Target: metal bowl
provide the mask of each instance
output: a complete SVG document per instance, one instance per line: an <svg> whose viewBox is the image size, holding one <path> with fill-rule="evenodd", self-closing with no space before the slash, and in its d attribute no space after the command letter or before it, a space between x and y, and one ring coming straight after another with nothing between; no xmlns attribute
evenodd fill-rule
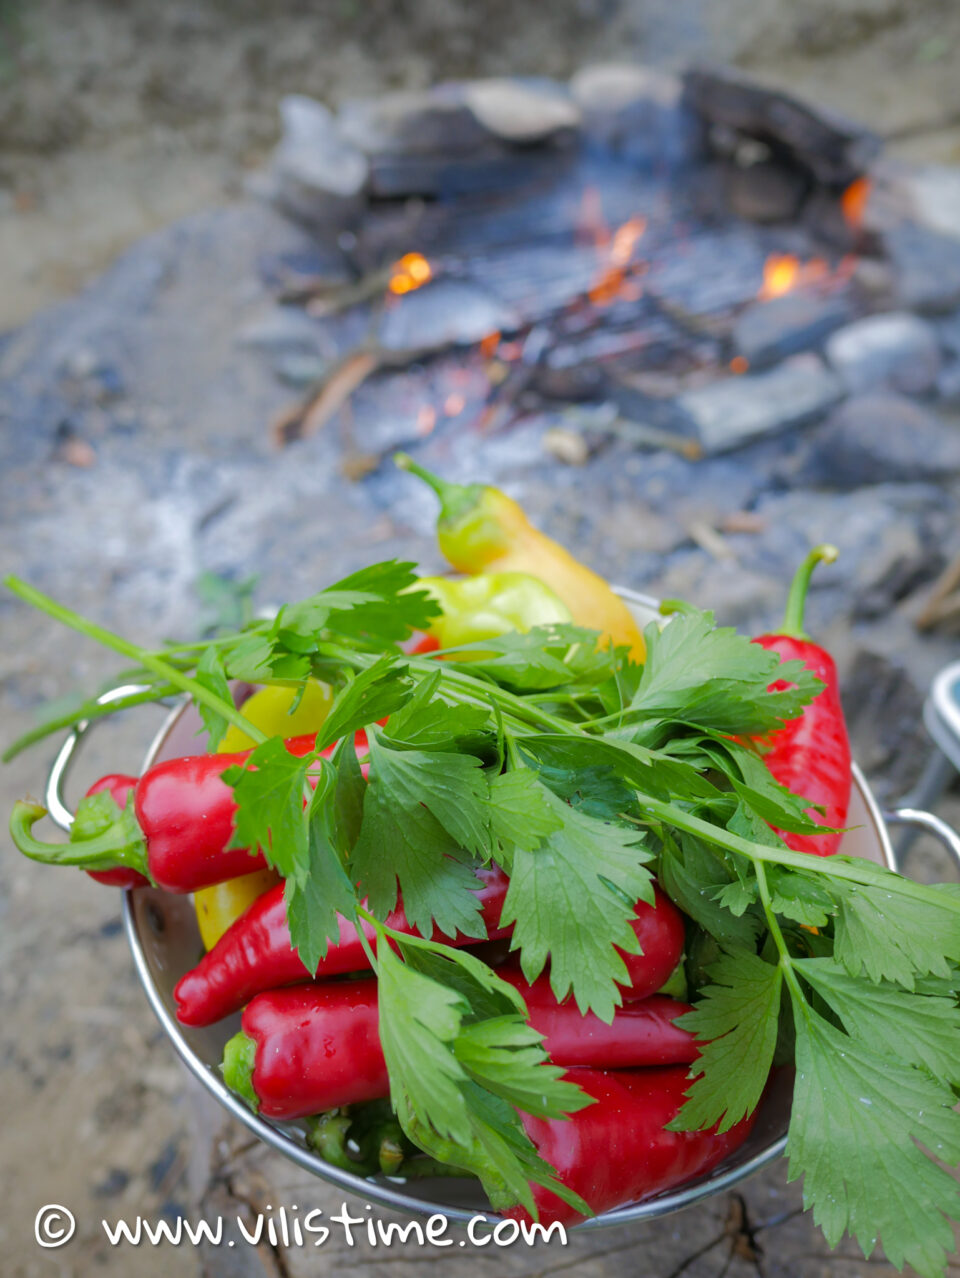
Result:
<svg viewBox="0 0 960 1278"><path fill-rule="evenodd" d="M479 1182L459 1178L419 1180L410 1184L381 1176L367 1179L333 1166L306 1147L302 1126L268 1121L256 1115L224 1085L219 1070L224 1045L240 1026L239 1014L205 1029L184 1028L176 1019L173 990L182 975L196 964L203 952L191 898L144 887L124 892L123 920L136 968L148 999L172 1045L189 1070L224 1108L266 1143L308 1171L371 1202L415 1214L441 1214L462 1222L481 1212L495 1218ZM678 1188L587 1220L579 1229L595 1229L666 1215L730 1187L783 1154L789 1115L791 1080L784 1072L772 1084L763 1100L751 1135L736 1153L705 1175ZM854 767L849 830L842 843L843 851L894 869L898 868L883 817L860 770ZM144 768L160 760L197 753L199 715L189 703L172 711L147 751ZM72 819L62 797L63 778L84 728L70 736L57 759L48 786L47 805L54 819L65 825ZM659 618L656 600L627 590L618 590L642 625ZM106 694L110 699L129 688Z"/></svg>

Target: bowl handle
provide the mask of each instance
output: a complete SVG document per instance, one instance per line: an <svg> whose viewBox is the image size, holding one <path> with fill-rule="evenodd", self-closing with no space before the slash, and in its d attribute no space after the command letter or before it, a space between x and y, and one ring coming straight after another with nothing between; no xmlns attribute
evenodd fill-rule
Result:
<svg viewBox="0 0 960 1278"><path fill-rule="evenodd" d="M960 835L942 818L928 811L906 807L901 807L884 812L884 818L888 824L908 826L923 830L937 838L960 870ZM902 873L902 850L895 854L898 870Z"/></svg>
<svg viewBox="0 0 960 1278"><path fill-rule="evenodd" d="M74 820L74 814L67 804L64 795L65 782L79 751L80 745L95 721L83 720L76 724L62 745L50 768L45 789L44 804L52 821L64 831L68 831ZM96 704L105 705L148 690L148 685L130 683L113 687L96 698Z"/></svg>

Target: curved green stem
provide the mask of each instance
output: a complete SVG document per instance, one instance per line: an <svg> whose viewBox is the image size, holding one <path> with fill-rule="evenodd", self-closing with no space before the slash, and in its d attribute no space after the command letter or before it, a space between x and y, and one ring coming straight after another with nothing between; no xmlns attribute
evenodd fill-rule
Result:
<svg viewBox="0 0 960 1278"><path fill-rule="evenodd" d="M802 639L808 639L804 629L804 617L806 600L813 571L819 562L830 563L835 561L839 552L833 544L823 543L813 548L799 566L791 584L786 606L783 625L777 633L787 637Z"/></svg>
<svg viewBox="0 0 960 1278"><path fill-rule="evenodd" d="M128 657L159 676L178 689L188 694L196 701L204 704L238 727L255 741L261 743L269 738L262 731L246 719L232 702L228 702L207 688L196 679L183 674L178 668L147 650L130 642L87 619L15 576L6 576L2 582L16 596L81 634L124 656Z"/></svg>
<svg viewBox="0 0 960 1278"><path fill-rule="evenodd" d="M146 842L130 809L123 809L119 818L96 837L58 844L38 840L32 833L33 826L48 813L42 805L25 801L17 801L12 809L9 826L11 839L20 852L29 858L42 863L77 867L88 870L106 870L124 866L150 877Z"/></svg>
<svg viewBox="0 0 960 1278"><path fill-rule="evenodd" d="M775 912L772 907L772 902L767 881L765 865L755 861L755 870L761 899L769 930L779 953L779 963L785 980L798 1003L804 1006L806 1002L796 974L788 947Z"/></svg>
<svg viewBox="0 0 960 1278"><path fill-rule="evenodd" d="M456 520L478 503L484 493L484 486L479 484L463 485L448 481L436 475L419 464L405 452L394 453L394 461L398 468L415 475L422 480L436 493L441 503L440 521Z"/></svg>
<svg viewBox="0 0 960 1278"><path fill-rule="evenodd" d="M61 730L74 726L78 722L106 717L127 708L155 701L176 693L180 690L171 684L150 686L147 690L108 702L90 701L34 727L15 740L0 757L0 762L9 762L30 746Z"/></svg>

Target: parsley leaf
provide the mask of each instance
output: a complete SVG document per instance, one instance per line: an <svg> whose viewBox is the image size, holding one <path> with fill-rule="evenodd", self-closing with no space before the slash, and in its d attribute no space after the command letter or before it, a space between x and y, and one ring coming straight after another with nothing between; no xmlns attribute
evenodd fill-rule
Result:
<svg viewBox="0 0 960 1278"><path fill-rule="evenodd" d="M844 880L833 880L832 887L840 899L840 911L836 929L835 956L854 977L863 971L871 981L890 980L912 990L916 974L943 977L949 975L948 959L960 960L960 928L956 911L949 908L947 902L941 907L900 894L896 887L897 876L890 874L890 888L854 884Z"/></svg>
<svg viewBox="0 0 960 1278"><path fill-rule="evenodd" d="M445 967L460 966L463 955L449 949L430 955L393 935L401 954L396 954L381 935L378 952L380 1035L391 1082L391 1098L406 1135L428 1153L478 1174L496 1206L521 1201L533 1214L537 1213L528 1181L544 1184L582 1210L587 1206L558 1183L549 1165L540 1160L512 1105L517 1097L545 1116L558 1117L590 1103L590 1098L561 1077L562 1071L548 1064L536 1036L524 1023L498 977L479 978L476 960L453 981L436 979ZM480 979L486 998L500 999L512 1012L486 1019L476 1017L469 996L472 984Z"/></svg>
<svg viewBox="0 0 960 1278"><path fill-rule="evenodd" d="M412 631L425 628L440 611L439 606L426 591L413 589L418 581L414 564L395 561L385 561L356 572L309 598L283 607L274 621L272 633L284 647L310 651L324 631L331 630L340 635L363 641L370 646L392 648L397 641L407 638Z"/></svg>
<svg viewBox="0 0 960 1278"><path fill-rule="evenodd" d="M312 763L310 756L303 758L288 753L281 737L272 737L255 748L243 766L235 765L224 771L223 778L233 789L237 806L234 831L229 846L235 848L249 848L252 856L259 849L271 865L286 878L295 880L300 887L305 887L309 872L309 837L303 802L307 773Z"/></svg>
<svg viewBox="0 0 960 1278"><path fill-rule="evenodd" d="M666 841L659 862L659 881L662 888L681 910L693 919L723 946L735 949L751 949L761 929L760 919L751 913L734 914L718 897L718 892L736 882L736 876L706 844L693 836L682 834Z"/></svg>
<svg viewBox="0 0 960 1278"><path fill-rule="evenodd" d="M469 863L472 852L487 850L487 783L478 760L472 756L391 749L375 732L370 734L370 768L359 837L351 855L350 870L369 898L371 910L381 918L396 906L398 883L408 920L425 936L429 936L434 924L447 935L485 936L476 896L476 880Z"/></svg>
<svg viewBox="0 0 960 1278"><path fill-rule="evenodd" d="M949 1085L905 1064L893 1052L873 1050L839 1030L794 996L797 1070L787 1151L790 1160L789 1179L804 1176L804 1203L833 1247L848 1229L868 1257L880 1239L889 1260L897 1268L910 1263L923 1278L938 1278L944 1271L946 1253L954 1248L954 1234L945 1216L960 1213L960 1189L950 1174L929 1160L920 1145L951 1166L960 1161L960 1116L954 1111L955 1097Z"/></svg>
<svg viewBox="0 0 960 1278"><path fill-rule="evenodd" d="M592 1010L609 1023L621 998L615 982L626 983L626 967L615 946L634 955L640 948L630 923L637 899L653 900L651 874L644 866L652 854L639 844L640 832L606 824L569 807L541 785L545 804L563 822L536 848L514 846L510 882L503 910L502 924L515 923L510 949L520 950L520 962L526 979L533 982L550 959L550 986L559 1001L572 991L581 1013Z"/></svg>
<svg viewBox="0 0 960 1278"><path fill-rule="evenodd" d="M647 657L639 685L629 707L628 719L669 718L739 735L757 735L781 727L784 719L795 718L822 688L822 684L801 661L781 662L779 657L730 628L715 628L712 613L693 610L676 615L663 629L653 623L644 630ZM794 686L782 690L768 691L770 684L782 680Z"/></svg>
<svg viewBox="0 0 960 1278"><path fill-rule="evenodd" d="M688 1099L676 1119L668 1126L672 1130L705 1130L718 1123L718 1132L725 1132L754 1110L766 1085L777 1041L782 980L782 968L744 951L724 955L707 973L714 983L701 990L702 998L694 1010L679 1018L676 1024L694 1033L701 1044L699 1058L690 1071L698 1076L687 1093Z"/></svg>
<svg viewBox="0 0 960 1278"><path fill-rule="evenodd" d="M233 696L228 684L222 660L217 649L211 646L205 649L198 664L195 676L197 680L203 687L219 696L229 705L233 705ZM212 752L216 750L227 730L228 722L224 716L203 702L198 700L196 706L208 735L208 750Z"/></svg>
<svg viewBox="0 0 960 1278"><path fill-rule="evenodd" d="M357 900L355 888L344 868L343 851L339 844L334 803L326 802L328 794L337 786L337 777L332 764L326 764L308 812L308 848L307 873L302 883L292 876L286 879L284 892L287 920L293 947L298 953L308 973L313 976L331 941L339 937L339 915L355 918ZM353 748L349 752L357 760Z"/></svg>
<svg viewBox="0 0 960 1278"><path fill-rule="evenodd" d="M511 632L445 650L451 662L467 655L469 663L464 667L473 676L485 676L504 686L520 692L554 690L576 685L593 686L614 676L621 651L598 646L599 633L569 624L558 624L534 627L526 633Z"/></svg>
<svg viewBox="0 0 960 1278"><path fill-rule="evenodd" d="M907 1063L925 1068L932 1077L960 1086L960 1011L954 998L919 995L889 984L871 984L851 976L834 960L828 958L794 959L794 966L839 1017L848 1033L874 1050L891 1053Z"/></svg>
<svg viewBox="0 0 960 1278"><path fill-rule="evenodd" d="M408 666L396 657L385 654L374 664L351 679L338 694L318 734L317 745L322 750L331 743L394 713L407 702L413 693L414 687L408 676Z"/></svg>
<svg viewBox="0 0 960 1278"><path fill-rule="evenodd" d="M438 669L420 683L411 697L399 710L391 714L383 732L393 741L416 748L471 753L491 745L492 733L489 727L490 712L485 707L456 705L446 702L438 692L443 673Z"/></svg>

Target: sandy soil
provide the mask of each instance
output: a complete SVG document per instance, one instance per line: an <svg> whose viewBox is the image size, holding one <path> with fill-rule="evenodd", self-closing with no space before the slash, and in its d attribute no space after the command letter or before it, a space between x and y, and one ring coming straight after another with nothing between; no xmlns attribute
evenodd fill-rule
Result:
<svg viewBox="0 0 960 1278"><path fill-rule="evenodd" d="M166 0L0 0L0 332L75 290L134 240L178 217L234 197L275 140L278 98L285 92L307 92L331 103L391 87L417 87L445 77L508 72L565 75L586 61L626 57L672 65L695 58L729 59L869 121L921 158L960 160L960 78L954 72L960 44L960 7L948 0L742 0L560 0L550 5L517 5L509 0L341 0L312 4L302 0Z"/></svg>

